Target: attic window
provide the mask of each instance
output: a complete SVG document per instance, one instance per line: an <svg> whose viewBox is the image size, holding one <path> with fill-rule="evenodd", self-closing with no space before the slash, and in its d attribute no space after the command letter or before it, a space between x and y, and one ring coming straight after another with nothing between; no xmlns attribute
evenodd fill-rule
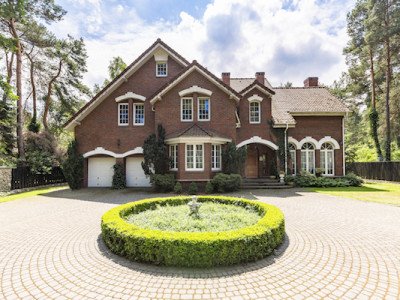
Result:
<svg viewBox="0 0 400 300"><path fill-rule="evenodd" d="M166 77L167 75L167 62L157 62L156 65L156 76L159 77Z"/></svg>

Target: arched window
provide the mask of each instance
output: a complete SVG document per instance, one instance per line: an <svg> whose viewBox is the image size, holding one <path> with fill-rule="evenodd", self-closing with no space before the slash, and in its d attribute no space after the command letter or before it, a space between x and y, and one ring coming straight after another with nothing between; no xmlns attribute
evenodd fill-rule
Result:
<svg viewBox="0 0 400 300"><path fill-rule="evenodd" d="M293 143L289 143L289 147L288 145L289 151L291 162L291 169L292 175L295 175L296 173L296 147Z"/></svg>
<svg viewBox="0 0 400 300"><path fill-rule="evenodd" d="M301 170L313 174L315 174L315 148L313 144L309 143L305 143L302 145L301 152Z"/></svg>
<svg viewBox="0 0 400 300"><path fill-rule="evenodd" d="M320 163L321 167L323 170L323 174L329 176L333 176L334 174L334 146L330 143L323 143L320 150Z"/></svg>

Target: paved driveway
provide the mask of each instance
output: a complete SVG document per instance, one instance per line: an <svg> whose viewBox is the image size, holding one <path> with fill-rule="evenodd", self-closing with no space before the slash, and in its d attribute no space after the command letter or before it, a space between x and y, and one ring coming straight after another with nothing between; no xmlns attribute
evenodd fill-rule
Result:
<svg viewBox="0 0 400 300"><path fill-rule="evenodd" d="M0 298L12 299L47 298L71 299L76 298L112 298L133 299L137 298L208 299L224 298L247 299L265 298L280 299L294 298L333 299L400 299L400 208L380 204L368 203L293 190L273 192L254 192L258 199L277 205L286 214L287 238L278 255L253 263L231 267L201 270L166 268L133 263L109 253L99 238L100 230L100 218L103 213L117 204L149 196L145 193L128 191L117 192L103 189L72 192L67 190L54 192L46 196L39 196L0 204ZM252 197L247 191L245 196Z"/></svg>

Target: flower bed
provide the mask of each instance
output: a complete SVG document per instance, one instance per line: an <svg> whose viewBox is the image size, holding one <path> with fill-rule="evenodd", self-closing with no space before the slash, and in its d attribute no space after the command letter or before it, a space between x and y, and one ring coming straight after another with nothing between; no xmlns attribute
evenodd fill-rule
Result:
<svg viewBox="0 0 400 300"><path fill-rule="evenodd" d="M198 202L209 202L234 205L254 209L261 216L256 224L235 230L211 232L192 232L182 231L178 232L146 229L127 222L125 217L148 210L154 209L158 206L168 205L173 206L184 205L190 201L191 197L175 197L147 199L122 205L112 209L103 215L101 225L103 240L112 252L134 261L171 266L200 267L209 267L223 265L229 265L257 260L267 256L279 245L283 242L285 231L284 217L281 211L274 206L259 202L238 198L218 196L200 196Z"/></svg>

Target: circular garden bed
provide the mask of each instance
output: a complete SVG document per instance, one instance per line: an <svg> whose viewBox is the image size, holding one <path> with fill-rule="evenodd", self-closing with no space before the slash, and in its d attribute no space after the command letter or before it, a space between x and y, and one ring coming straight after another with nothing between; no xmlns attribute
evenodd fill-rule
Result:
<svg viewBox="0 0 400 300"><path fill-rule="evenodd" d="M103 240L112 252L134 261L171 266L200 267L208 267L254 261L267 256L279 245L283 242L285 232L284 217L282 213L277 207L260 202L239 198L216 196L201 196L196 199L201 205L196 215L190 215L188 204L192 201L192 197L173 197L148 199L130 203L113 208L103 215L101 225Z"/></svg>

